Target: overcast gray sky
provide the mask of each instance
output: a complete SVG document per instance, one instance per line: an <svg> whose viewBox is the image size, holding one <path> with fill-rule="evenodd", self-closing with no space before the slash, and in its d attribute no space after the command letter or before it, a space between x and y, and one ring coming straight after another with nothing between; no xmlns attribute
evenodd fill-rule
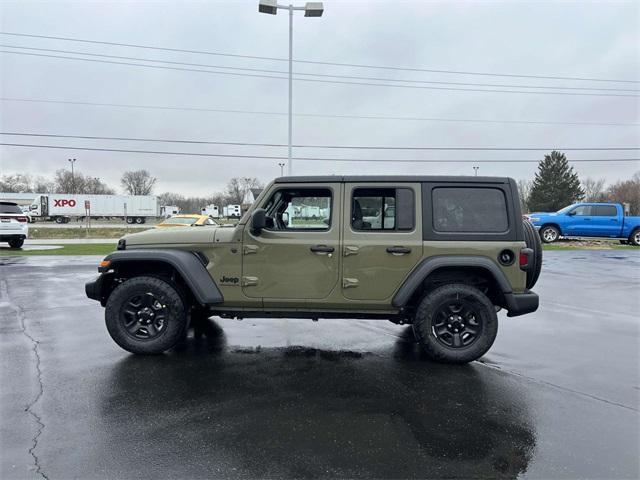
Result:
<svg viewBox="0 0 640 480"><path fill-rule="evenodd" d="M482 76L296 64L293 71L339 75L470 83L640 89L640 3L635 2L421 2L328 0L323 18L304 18L298 11L294 27L294 58L334 62L476 72L633 80L637 83L621 83ZM452 122L412 120L294 117L294 144L401 146L509 147L633 147L639 145L639 102L637 97L495 93L319 83L295 81L294 86L294 112L339 115L564 122L622 123L627 125L574 125ZM257 13L257 1L155 2L36 1L2 1L0 26L2 31L280 58L287 56L287 12L272 16ZM1 53L1 96L5 98L275 112L287 111L287 81L281 80L140 67ZM1 131L58 134L250 142L287 144L287 116L76 105L1 100ZM156 193L175 191L188 195L218 192L232 176L256 176L266 182L279 174L278 160L197 157L5 147L0 147L0 173L23 172L47 176L68 165L67 158L76 157L78 170L116 186L123 170L147 168L159 179ZM430 158L443 160L438 163L296 161L294 174L473 174L472 164L448 163L452 159L539 159L544 152L400 151L294 149L294 156L370 159ZM27 52L7 46L22 46L203 64L286 71L287 62L245 59L1 35L2 50ZM13 143L276 156L286 156L286 148L179 144L2 136L2 143ZM574 163L580 176L605 177L609 182L630 177L640 163ZM531 178L537 164L479 163L481 174ZM638 158L639 151L566 152L570 158ZM600 90L589 92L634 95L639 93Z"/></svg>

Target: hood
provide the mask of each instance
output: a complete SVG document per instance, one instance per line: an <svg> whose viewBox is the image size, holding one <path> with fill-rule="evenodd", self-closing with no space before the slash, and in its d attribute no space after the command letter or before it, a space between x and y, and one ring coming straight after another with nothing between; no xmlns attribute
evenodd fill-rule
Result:
<svg viewBox="0 0 640 480"><path fill-rule="evenodd" d="M137 233L127 235L123 237L126 241L127 246L161 245L166 244L212 244L215 242L229 242L233 240L236 228L213 226L202 226L200 227L192 227L157 229L152 229Z"/></svg>
<svg viewBox="0 0 640 480"><path fill-rule="evenodd" d="M531 212L533 213L529 213L528 216L556 216L557 214L557 212Z"/></svg>

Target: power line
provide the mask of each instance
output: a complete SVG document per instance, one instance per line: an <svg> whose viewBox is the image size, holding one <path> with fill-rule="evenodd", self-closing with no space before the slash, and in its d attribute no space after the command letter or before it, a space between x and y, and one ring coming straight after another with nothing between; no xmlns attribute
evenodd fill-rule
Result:
<svg viewBox="0 0 640 480"><path fill-rule="evenodd" d="M374 65L306 60L294 60L295 63L300 63L330 66L348 67L406 71L466 75L493 76L519 78L534 78L541 79L604 82L633 83L640 83L639 80L593 78L566 76L538 75L509 74L486 72L461 71L451 70ZM12 32L0 32L1 35L58 40L86 43L156 50L227 57L275 61L289 61L284 58L248 55L234 54L200 50L194 50L115 42L93 40L67 37L41 35Z"/></svg>
<svg viewBox="0 0 640 480"><path fill-rule="evenodd" d="M578 96L621 97L640 97L640 95L605 93L563 92L541 91L503 90L497 89L480 89L411 85L402 85L377 83L329 80L302 78L294 78L295 81L334 84L399 88L420 89L447 91L460 91L473 92L496 93L534 94L545 95ZM287 79L287 77L283 77L261 74L257 74L226 72L167 66L153 65L83 58L44 54L0 50L0 53L62 59L88 62L110 64L179 71L187 71L219 75L227 75L249 77L254 77L276 79Z"/></svg>
<svg viewBox="0 0 640 480"><path fill-rule="evenodd" d="M334 149L379 150L402 150L413 151L417 150L430 151L549 151L553 150L570 151L619 151L640 150L640 147L523 147L412 147L404 146L400 147L386 146L356 145L311 145L295 144L291 147L298 148ZM287 147L287 144L242 142L234 141L220 141L146 138L101 136L50 134L23 132L0 132L0 135L13 136L58 138L66 138L90 140L126 141L164 143L195 144L241 146L280 147Z"/></svg>
<svg viewBox="0 0 640 480"><path fill-rule="evenodd" d="M151 150L141 150L83 147L52 145L40 145L28 144L6 143L2 142L0 145L16 147L33 148L63 149L68 150L112 152L121 153L130 153L187 156L211 157L277 160L287 159L289 157L283 156L245 155L184 152L161 151ZM297 157L293 157L294 160L309 161L359 162L426 163L538 163L540 159L518 159L520 160L506 159L493 160L481 159L474 160L468 159L462 160L458 159L454 160L432 159L371 159L337 158ZM604 162L608 163L617 162L639 162L640 158L633 159L627 158L622 159L571 159L570 162Z"/></svg>
<svg viewBox="0 0 640 480"><path fill-rule="evenodd" d="M640 123L594 122L535 121L506 119L502 120L445 118L435 117L402 117L378 115L325 114L317 113L294 113L293 115L299 117L380 120L445 122L464 123L543 125L603 126L617 126L638 127ZM44 103L68 105L145 109L177 111L188 111L258 115L287 116L286 112L263 111L228 109L222 109L195 107L148 105L70 101L43 99L30 99L7 97L0 97L0 101L34 103Z"/></svg>
<svg viewBox="0 0 640 480"><path fill-rule="evenodd" d="M339 75L298 72L294 72L294 76L303 76L358 80L364 80L380 82L398 82L424 84L470 86L505 88L519 88L536 89L596 91L640 92L640 90L634 89L591 87L578 87L538 85L502 84L473 83L465 82L439 81L403 79L397 79L385 77L371 77L352 75ZM96 57L159 63L187 66L211 68L232 70L284 75L288 75L288 71L217 65L172 61L166 60L93 53L70 50L64 50L0 44L1 48L21 49Z"/></svg>
<svg viewBox="0 0 640 480"><path fill-rule="evenodd" d="M433 117L400 117L380 115L323 114L319 113L294 113L293 116L304 117L329 118L360 119L377 120L412 121L453 122L504 124L551 125L596 126L619 126L638 127L640 123L599 122L542 121L503 119L494 120L486 119L468 119ZM69 105L126 108L180 111L187 111L244 114L259 115L286 116L286 112L207 108L199 107L148 105L70 101L43 99L30 99L7 97L0 97L0 100L10 102L43 103Z"/></svg>

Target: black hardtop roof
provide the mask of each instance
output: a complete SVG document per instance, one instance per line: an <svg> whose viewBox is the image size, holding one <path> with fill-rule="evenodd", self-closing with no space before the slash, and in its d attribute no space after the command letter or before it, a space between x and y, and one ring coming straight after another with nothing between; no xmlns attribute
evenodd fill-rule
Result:
<svg viewBox="0 0 640 480"><path fill-rule="evenodd" d="M503 184L508 183L512 180L507 177L462 176L424 176L418 175L414 176L402 175L394 175L370 176L366 175L346 176L335 175L333 176L295 176L279 177L275 179L275 183L318 183L341 182L423 182L450 183L496 183Z"/></svg>

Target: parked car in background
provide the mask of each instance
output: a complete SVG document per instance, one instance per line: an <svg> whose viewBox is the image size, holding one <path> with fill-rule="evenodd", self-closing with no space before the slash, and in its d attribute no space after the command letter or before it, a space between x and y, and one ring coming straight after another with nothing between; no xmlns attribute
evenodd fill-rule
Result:
<svg viewBox="0 0 640 480"><path fill-rule="evenodd" d="M155 228L163 228L184 227L195 226L218 225L209 215L189 214L178 214L180 215L175 215L167 219L155 226Z"/></svg>
<svg viewBox="0 0 640 480"><path fill-rule="evenodd" d="M530 213L527 217L539 232L542 241L546 243L553 243L561 237L589 237L618 239L625 243L629 243L636 246L640 246L640 216L625 216L625 210L623 205L615 203L576 203L553 213L541 212Z"/></svg>
<svg viewBox="0 0 640 480"><path fill-rule="evenodd" d="M0 242L8 242L11 248L21 248L28 235L28 218L17 204L12 202L0 202Z"/></svg>

